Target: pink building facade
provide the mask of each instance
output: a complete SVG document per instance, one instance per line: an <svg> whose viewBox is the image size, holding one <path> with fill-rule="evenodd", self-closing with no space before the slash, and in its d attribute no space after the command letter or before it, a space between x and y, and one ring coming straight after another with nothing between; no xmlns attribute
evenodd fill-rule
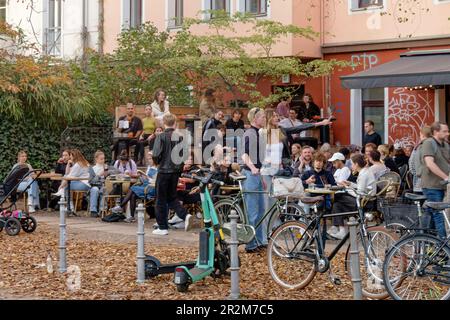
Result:
<svg viewBox="0 0 450 320"><path fill-rule="evenodd" d="M274 53L278 56L296 56L303 60L317 58L345 60L351 62L352 66L322 79L313 79L304 83L304 92L312 93L317 104L327 109L332 108L337 119L334 125L334 143L340 144L361 143L363 123L365 119L373 120L386 143L395 143L412 144L417 140L418 128L437 119L447 121L447 110L450 106L450 93L449 85L436 86L426 91L405 89L404 87L386 87L362 89L343 89L340 77L367 70L399 58L400 54L413 50L450 49L450 0L292 0L183 0L104 0L104 52L112 52L117 46L117 37L122 29L135 26L145 21L150 21L160 29L175 32L183 17L199 17L199 11L216 8L223 8L232 13L245 11L256 14L261 19L269 19L303 27L310 26L321 35L315 41L289 38L282 40L275 48ZM268 82L259 88L264 94L274 89ZM280 80L279 86L287 86L296 84L297 79L291 78L288 84Z"/></svg>

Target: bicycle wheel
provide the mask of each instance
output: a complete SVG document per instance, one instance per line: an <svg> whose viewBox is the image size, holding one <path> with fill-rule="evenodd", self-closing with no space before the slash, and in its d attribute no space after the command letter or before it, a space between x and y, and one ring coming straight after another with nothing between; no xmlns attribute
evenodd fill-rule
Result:
<svg viewBox="0 0 450 320"><path fill-rule="evenodd" d="M383 279L387 290L390 296L396 300L446 300L450 299L450 248L446 246L432 258L431 257L438 249L442 244L441 240L433 236L422 234L416 234L402 239L393 246L389 251L386 256L383 268Z"/></svg>
<svg viewBox="0 0 450 320"><path fill-rule="evenodd" d="M281 286L288 289L301 289L307 286L313 279L316 273L316 259L317 245L315 240L312 236L312 231L306 231L307 225L298 221L292 221L281 225L274 231L270 238L267 251L267 255L269 271L271 276L276 283Z"/></svg>
<svg viewBox="0 0 450 320"><path fill-rule="evenodd" d="M269 218L267 226L267 236L269 237L274 230L280 225L285 222L292 221L301 221L307 223L306 215L303 209L297 204L292 202L289 202L282 205L282 211L277 210L273 211Z"/></svg>
<svg viewBox="0 0 450 320"><path fill-rule="evenodd" d="M386 253L398 239L397 233L387 230L384 226L367 227L367 237L365 241L367 248L368 255L366 256L361 240L360 232L357 236L357 241L359 253L359 261L361 278L362 292L366 298L375 299L384 299L389 296L383 284L383 274L382 270L385 256ZM350 251L350 245L347 247L345 259L347 273L350 279L352 278L351 272Z"/></svg>
<svg viewBox="0 0 450 320"><path fill-rule="evenodd" d="M245 223L246 220L242 209L241 206L235 204L235 202L229 199L224 199L217 201L214 205L214 206L221 225L225 223L229 223L230 221L229 216L231 212L231 210L235 209L239 217L237 223Z"/></svg>

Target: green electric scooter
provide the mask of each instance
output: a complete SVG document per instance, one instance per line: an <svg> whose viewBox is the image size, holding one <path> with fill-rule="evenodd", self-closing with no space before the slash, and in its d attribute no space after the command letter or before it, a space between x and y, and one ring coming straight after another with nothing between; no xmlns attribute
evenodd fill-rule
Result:
<svg viewBox="0 0 450 320"><path fill-rule="evenodd" d="M224 235L209 192L207 187L209 183L224 185L222 181L212 179L213 173L207 172L203 177L186 174L181 175L184 177L196 180L200 182L200 193L203 211L204 229L200 232L199 241L199 254L195 265L192 269L185 265L181 265L175 268L174 281L179 292L186 292L190 284L194 283L203 279L210 275L214 277L220 275L225 274L230 265L230 254L225 241Z"/></svg>

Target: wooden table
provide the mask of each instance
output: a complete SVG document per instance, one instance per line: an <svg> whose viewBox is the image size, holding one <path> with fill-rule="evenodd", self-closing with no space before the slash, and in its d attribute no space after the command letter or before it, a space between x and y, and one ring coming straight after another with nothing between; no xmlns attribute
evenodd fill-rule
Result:
<svg viewBox="0 0 450 320"><path fill-rule="evenodd" d="M323 188L319 188L311 189L308 188L308 189L303 190L308 193L320 195L332 195L341 190L335 190Z"/></svg>
<svg viewBox="0 0 450 320"><path fill-rule="evenodd" d="M38 179L43 180L52 180L52 178L54 178L63 177L61 176L63 175L52 172L54 173L43 173L40 175L39 175ZM50 189L50 187L49 183L46 183L46 209L49 210L50 197L49 193Z"/></svg>

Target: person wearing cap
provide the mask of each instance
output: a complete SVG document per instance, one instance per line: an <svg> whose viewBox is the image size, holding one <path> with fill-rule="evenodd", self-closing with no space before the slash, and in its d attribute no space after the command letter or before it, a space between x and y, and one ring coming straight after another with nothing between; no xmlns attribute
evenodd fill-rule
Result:
<svg viewBox="0 0 450 320"><path fill-rule="evenodd" d="M333 155L328 161L332 163L335 170L334 175L333 175L336 182L337 183L348 180L348 179L351 174L351 172L349 168L345 166L345 157L342 153L338 152L333 154Z"/></svg>

